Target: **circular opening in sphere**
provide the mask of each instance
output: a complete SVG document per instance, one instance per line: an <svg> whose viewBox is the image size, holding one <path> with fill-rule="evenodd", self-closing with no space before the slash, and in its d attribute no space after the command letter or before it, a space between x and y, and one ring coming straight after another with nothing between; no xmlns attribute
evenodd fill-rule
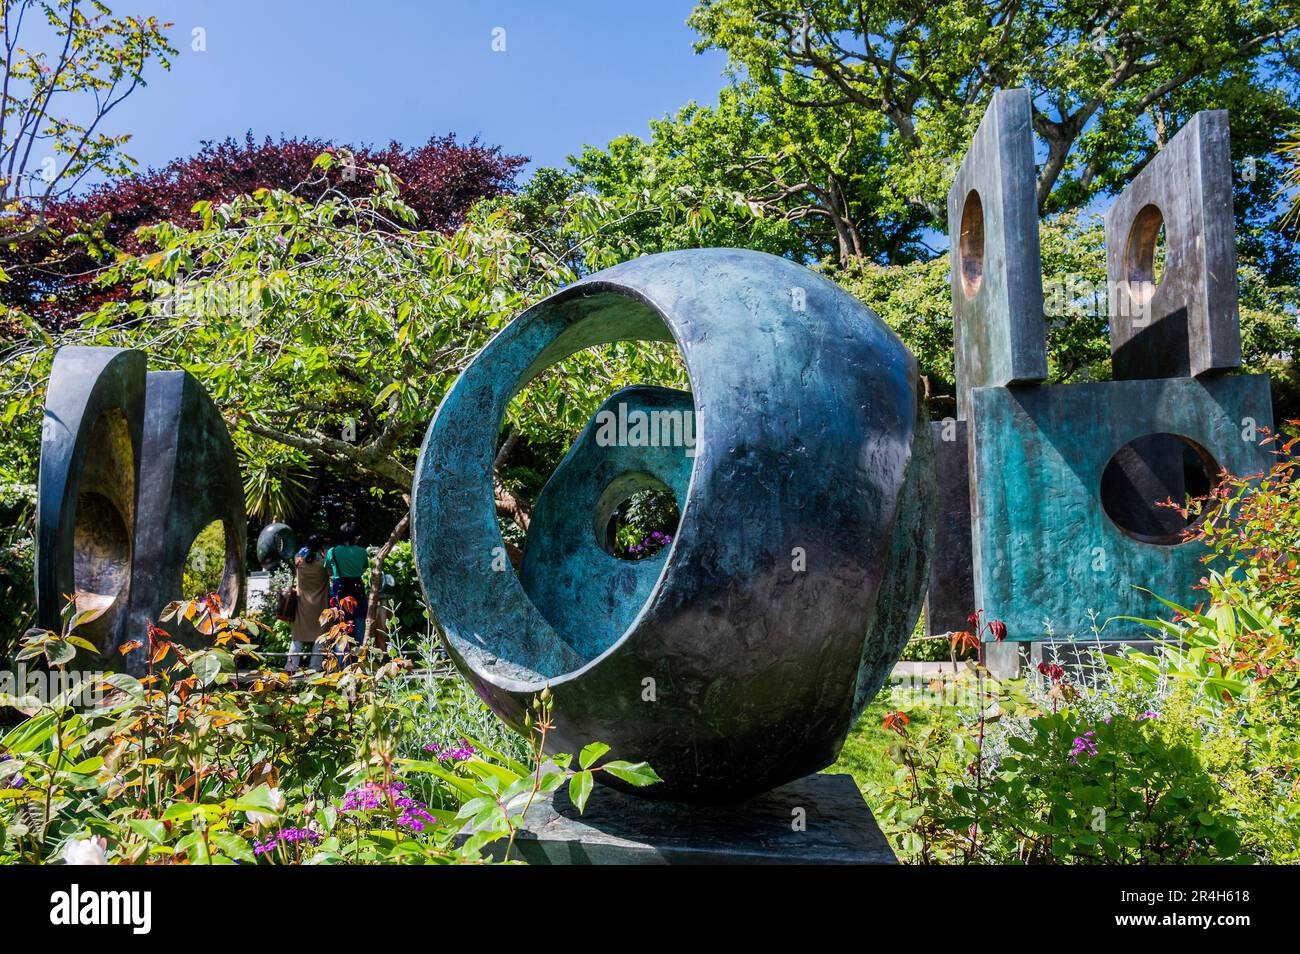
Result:
<svg viewBox="0 0 1300 954"><path fill-rule="evenodd" d="M1211 492L1218 482L1219 467L1205 448L1186 437L1169 433L1154 433L1128 442L1112 455L1103 472L1100 491L1103 510L1119 529L1140 542L1161 545L1174 545L1185 541L1187 531L1204 519L1203 515L1191 521L1169 502L1181 506L1188 500L1203 497Z"/></svg>
<svg viewBox="0 0 1300 954"><path fill-rule="evenodd" d="M967 298L974 298L980 287L982 280L985 252L984 247L984 216L981 199L977 191L973 190L968 193L962 213L958 245L958 260L959 276L962 289Z"/></svg>
<svg viewBox="0 0 1300 954"><path fill-rule="evenodd" d="M1129 295L1137 305L1146 305L1151 301L1162 277L1165 260L1165 234L1163 216L1155 205L1147 205L1138 212L1131 225L1125 249L1125 262L1124 273Z"/></svg>
<svg viewBox="0 0 1300 954"><path fill-rule="evenodd" d="M622 477L615 481L602 497L596 516L597 539L602 549L617 559L636 561L653 557L671 544L676 535L680 519L679 505L672 491L660 481L647 475L634 475L641 488L630 490Z"/></svg>

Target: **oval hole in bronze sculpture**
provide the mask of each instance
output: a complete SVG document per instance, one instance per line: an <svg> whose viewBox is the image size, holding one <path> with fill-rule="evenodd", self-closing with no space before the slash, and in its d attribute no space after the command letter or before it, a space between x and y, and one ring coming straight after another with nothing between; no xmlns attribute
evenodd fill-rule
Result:
<svg viewBox="0 0 1300 954"><path fill-rule="evenodd" d="M77 612L90 614L81 634L99 643L112 633L118 615L124 611L129 586L132 551L131 515L134 507L135 483L134 455L128 423L120 408L107 408L95 419L87 445L74 519L73 578Z"/></svg>
<svg viewBox="0 0 1300 954"><path fill-rule="evenodd" d="M963 209L960 227L958 250L960 281L963 292L968 299L975 297L982 283L984 267L985 247L984 213L982 202L978 192L973 189L967 195Z"/></svg>
<svg viewBox="0 0 1300 954"><path fill-rule="evenodd" d="M87 621L96 620L114 608L124 594L129 576L130 558L130 540L125 520L115 503L102 493L87 491L78 495L74 535L75 543L74 567L75 599L78 613L93 613Z"/></svg>
<svg viewBox="0 0 1300 954"><path fill-rule="evenodd" d="M182 591L185 598L195 598L215 592L221 594L223 608L228 611L235 605L237 585L237 574L232 567L232 535L222 519L212 521L199 531L190 545L184 565Z"/></svg>
<svg viewBox="0 0 1300 954"><path fill-rule="evenodd" d="M680 505L673 491L659 480L648 474L632 473L616 479L606 490L597 506L593 526L598 543L605 552L617 559L635 561L649 558L662 549L658 536L650 541L650 534L659 534L669 539L675 537L680 523ZM640 544L627 548L620 544L619 531L633 523L645 525L646 536Z"/></svg>
<svg viewBox="0 0 1300 954"><path fill-rule="evenodd" d="M1143 306L1151 301L1162 277L1164 265L1164 219L1158 207L1149 203L1139 211L1133 221L1125 247L1125 277L1128 287L1128 293L1136 304Z"/></svg>

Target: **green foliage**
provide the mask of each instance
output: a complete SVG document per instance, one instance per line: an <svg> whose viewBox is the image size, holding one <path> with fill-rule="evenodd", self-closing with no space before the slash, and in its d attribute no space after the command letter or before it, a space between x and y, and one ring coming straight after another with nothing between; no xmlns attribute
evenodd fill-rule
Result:
<svg viewBox="0 0 1300 954"><path fill-rule="evenodd" d="M0 861L37 863L88 853L110 863L475 863L494 844L504 842L497 854L510 861L519 819L534 799L568 784L582 810L598 773L605 772L643 787L660 780L648 765L602 759L609 746L589 744L578 757L543 752L550 729L548 692L543 691L528 719L533 743L524 762L477 740L462 739L459 749L411 759L400 752L416 717L403 676L410 664L394 657L372 669L366 659L340 670L329 656L327 671L294 685L283 675L262 671L244 685L235 681L236 660L257 658L249 634L252 621L225 618L204 601L169 605L162 622L190 620L212 643L196 651L183 650L161 629L150 627L146 649L150 673L142 681L124 674L94 675L50 699L0 697L0 704L21 708L30 716L0 740ZM79 650L95 651L76 631L86 617L69 607L61 633L33 631L24 639L23 659L42 657L58 673L69 672ZM326 641L346 639L340 613ZM456 833L467 823L471 834L458 846ZM414 796L436 794L436 807ZM91 706L77 706L90 692Z"/></svg>
<svg viewBox="0 0 1300 954"><path fill-rule="evenodd" d="M779 88L743 82L723 91L715 108L690 103L673 116L652 121L649 141L624 135L603 150L588 146L571 164L580 181L605 196L628 196L667 185L689 196L707 195L715 188L731 199L717 206L696 237L661 222L644 222L634 236L645 249L658 251L700 244L751 248L804 260L836 257L842 262L862 256L883 262L907 261L927 254L918 237L921 216L915 208L891 201L884 190L889 156L877 147L886 124L881 115L858 111L852 121L829 111L806 110L790 103L810 96L810 84L801 76L786 75Z"/></svg>
<svg viewBox="0 0 1300 954"><path fill-rule="evenodd" d="M430 619L417 574L412 546L407 540L397 542L390 551L385 562L385 572L391 574L394 580L391 599L392 615L390 630L397 630L417 637L427 633Z"/></svg>
<svg viewBox="0 0 1300 954"><path fill-rule="evenodd" d="M193 542L187 556L183 572L183 593L192 598L200 597L218 591L224 574L226 553L224 524L220 521L214 521L202 529Z"/></svg>
<svg viewBox="0 0 1300 954"><path fill-rule="evenodd" d="M33 624L34 617L34 541L32 536L35 507L35 487L31 484L0 484L0 656L7 656L14 642L14 634L22 633Z"/></svg>
<svg viewBox="0 0 1300 954"><path fill-rule="evenodd" d="M676 500L670 491L642 490L635 493L619 507L613 518L615 528L613 552L615 556L630 559L644 559L654 555L671 544L677 532L680 516Z"/></svg>
<svg viewBox="0 0 1300 954"><path fill-rule="evenodd" d="M887 157L881 190L885 209L910 205L924 208L938 227L945 217L944 198L955 173L956 162L995 89L1027 86L1035 99L1034 130L1046 148L1039 174L1039 205L1043 213L1079 209L1096 196L1116 193L1168 137L1199 108L1233 108L1234 140L1251 142L1247 155L1262 156L1288 115L1295 126L1297 90L1286 44L1300 29L1296 6L1288 0L1181 0L1175 3L1132 3L1114 7L1043 3L987 3L970 0L922 6L906 3L863 4L840 0L701 0L689 22L702 35L698 46L726 50L735 73L783 97L793 108L872 133L861 138L859 152ZM1260 161L1257 179L1277 179L1275 163ZM1262 189L1239 197L1272 205Z"/></svg>

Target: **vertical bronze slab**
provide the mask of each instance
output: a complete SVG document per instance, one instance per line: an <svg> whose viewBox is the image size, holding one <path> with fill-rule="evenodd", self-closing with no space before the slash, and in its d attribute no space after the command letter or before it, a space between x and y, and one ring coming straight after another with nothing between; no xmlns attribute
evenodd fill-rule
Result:
<svg viewBox="0 0 1300 954"><path fill-rule="evenodd" d="M958 418L968 419L971 388L1036 383L1047 377L1046 345L1031 116L1033 107L1028 89L1016 89L996 92L964 158L948 196L948 203Z"/></svg>
<svg viewBox="0 0 1300 954"><path fill-rule="evenodd" d="M1195 586L1205 573L1204 547L1174 534L1135 532L1116 522L1117 512L1105 508L1107 469L1111 463L1132 486L1127 491L1151 504L1177 488L1155 471L1140 474L1136 468L1152 457L1164 466L1169 456L1167 435L1176 435L1206 451L1213 474L1222 468L1239 475L1259 474L1271 464L1272 454L1241 423L1253 418L1261 429L1272 425L1268 377L1244 375L1087 383L1024 389L987 388L973 393L971 480L977 487L972 513L977 607L1008 625L1009 639L1029 641L1065 637L1091 638L1093 610L1107 640L1150 637L1148 628L1121 617L1151 618L1166 611L1151 593L1191 606L1202 599Z"/></svg>
<svg viewBox="0 0 1300 954"><path fill-rule="evenodd" d="M975 609L969 468L968 423L950 420L931 423L935 457L935 547L925 605L925 634L932 636L967 629L967 617Z"/></svg>
<svg viewBox="0 0 1300 954"><path fill-rule="evenodd" d="M139 503L130 610L130 638L140 639L168 602L201 594L182 592L183 571L194 539L211 521L222 520L225 534L225 568L219 592L226 612L235 613L242 604L245 587L243 560L247 531L242 484L232 441L221 415L201 385L185 371L150 372L147 377ZM143 650L137 650L127 658L128 668L135 672L144 666ZM189 634L172 624L172 634L183 638Z"/></svg>
<svg viewBox="0 0 1300 954"><path fill-rule="evenodd" d="M1129 380L1200 375L1239 368L1241 360L1229 123L1227 111L1200 111L1146 166L1104 215L1111 305L1110 322L1114 379ZM1162 225L1165 233L1165 260L1159 282L1152 284L1157 236Z"/></svg>
<svg viewBox="0 0 1300 954"><path fill-rule="evenodd" d="M75 596L78 611L96 613L78 632L106 650L119 642L125 626L131 583L131 568L145 388L145 357L138 352L112 348L64 347L54 357L47 391L38 482L36 549L36 589L38 625L55 631L61 628L60 614L68 596Z"/></svg>

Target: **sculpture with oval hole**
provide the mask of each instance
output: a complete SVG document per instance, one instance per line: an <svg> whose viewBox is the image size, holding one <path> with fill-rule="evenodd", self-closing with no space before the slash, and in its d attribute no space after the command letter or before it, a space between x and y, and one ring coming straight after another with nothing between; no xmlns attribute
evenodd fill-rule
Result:
<svg viewBox="0 0 1300 954"><path fill-rule="evenodd" d="M611 744L610 758L648 761L665 781L642 794L691 801L735 801L819 770L832 763L854 718L885 681L918 616L932 545L932 449L914 358L886 325L837 285L787 260L742 250L704 249L642 257L581 280L521 314L481 351L446 396L424 440L413 490L413 535L420 580L456 664L481 697L516 729L536 694L549 686L553 700L551 745L564 752L596 739ZM655 460L632 461L630 449L579 438L571 463L541 493L548 498L583 469L563 519L540 516L547 546L528 540L526 579L548 570L550 547L592 550L610 486L634 467L681 495L679 533L626 595L594 564L568 574L571 584L586 586L581 613L558 613L545 595L535 604L506 559L488 482L502 418L511 396L550 365L580 349L619 340L676 341L691 384L690 394L671 401L693 409L695 456L664 473Z"/></svg>
<svg viewBox="0 0 1300 954"><path fill-rule="evenodd" d="M232 441L222 416L203 387L186 371L161 371L147 375L145 417L129 623L131 639L139 639L169 601L208 594L183 592L183 580L192 545L206 527L216 520L223 525L224 559L217 591L224 615L236 614L243 605L246 578L244 562L247 528L242 481ZM193 627L175 621L168 629L183 642L194 642ZM145 666L143 647L127 657L128 668L136 672Z"/></svg>
<svg viewBox="0 0 1300 954"><path fill-rule="evenodd" d="M119 645L126 631L145 400L145 356L139 352L113 348L66 347L59 350L52 363L45 404L38 482L35 576L38 626L59 631L61 613L69 598L74 599L78 612L91 614L78 632L102 647Z"/></svg>
<svg viewBox="0 0 1300 954"><path fill-rule="evenodd" d="M47 390L38 485L36 581L38 625L57 630L68 595L74 597L78 610L93 614L78 631L100 647L105 666L119 662L117 648L130 640L142 640L166 604L184 596L181 582L192 542L215 519L224 523L225 549L220 595L226 613L238 611L244 588L243 552L246 521L239 469L226 425L203 388L188 372L147 372L143 353L115 348L64 347L55 355ZM145 663L142 649L126 658L126 668L141 672Z"/></svg>

